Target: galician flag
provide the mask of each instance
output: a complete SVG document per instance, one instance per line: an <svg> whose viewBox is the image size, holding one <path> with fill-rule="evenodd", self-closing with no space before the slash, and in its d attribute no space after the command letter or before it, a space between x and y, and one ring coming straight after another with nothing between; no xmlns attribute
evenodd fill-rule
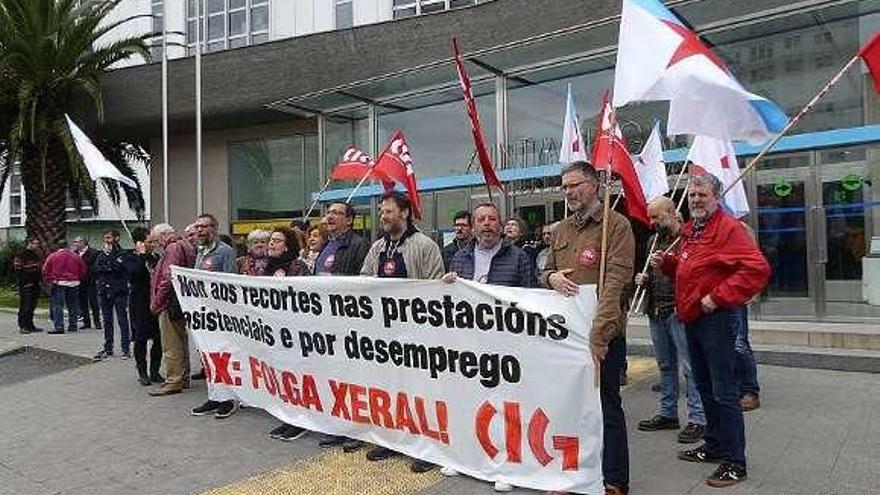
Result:
<svg viewBox="0 0 880 495"><path fill-rule="evenodd" d="M725 190L738 176L740 172L733 146L729 140L722 140L704 136L696 136L689 152L687 159L691 164L689 170L692 175L699 175L707 173L714 175L720 180ZM744 188L743 181L738 181L734 187L724 196L723 203L726 209L738 219L749 213L749 206Z"/></svg>
<svg viewBox="0 0 880 495"><path fill-rule="evenodd" d="M559 163L566 164L577 161L586 161L587 159L583 137L579 125L575 102L572 93L571 84L568 84L567 93L567 99L563 133L559 159Z"/></svg>
<svg viewBox="0 0 880 495"><path fill-rule="evenodd" d="M788 121L787 117L774 102L749 92L740 84L723 61L689 28L658 0L623 0L623 4L616 65L613 105L619 107L635 101L669 101L670 107L667 128L668 135L689 134L707 136L721 139L744 140L754 144L759 144L781 131Z"/></svg>
<svg viewBox="0 0 880 495"><path fill-rule="evenodd" d="M659 123L656 123L640 154L634 157L633 163L647 203L659 196L666 194L669 190L669 186L660 136Z"/></svg>
<svg viewBox="0 0 880 495"><path fill-rule="evenodd" d="M73 122L68 115L64 114L75 145L82 157L85 166L88 171L91 178L96 181L103 178L115 180L133 188L139 187L136 182L122 174L113 164L108 161L92 142Z"/></svg>

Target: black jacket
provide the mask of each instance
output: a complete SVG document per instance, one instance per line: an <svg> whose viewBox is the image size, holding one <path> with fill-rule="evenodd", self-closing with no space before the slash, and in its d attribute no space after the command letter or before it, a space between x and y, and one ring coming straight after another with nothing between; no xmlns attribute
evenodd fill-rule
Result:
<svg viewBox="0 0 880 495"><path fill-rule="evenodd" d="M359 275L365 258L369 250L370 246L362 237L350 230L338 238L338 246L335 256L335 260L331 272L334 275Z"/></svg>
<svg viewBox="0 0 880 495"><path fill-rule="evenodd" d="M502 239L502 246L492 259L488 274L487 284L526 288L537 287L534 264L526 252L506 239ZM472 280L474 276L475 265L474 248L474 242L471 245L458 251L450 264L450 270L463 278Z"/></svg>
<svg viewBox="0 0 880 495"><path fill-rule="evenodd" d="M472 237L463 245L459 245L457 239L455 239L441 249L441 253L443 260L445 272L450 272L450 265L456 253L461 249L465 249L473 246L474 238Z"/></svg>

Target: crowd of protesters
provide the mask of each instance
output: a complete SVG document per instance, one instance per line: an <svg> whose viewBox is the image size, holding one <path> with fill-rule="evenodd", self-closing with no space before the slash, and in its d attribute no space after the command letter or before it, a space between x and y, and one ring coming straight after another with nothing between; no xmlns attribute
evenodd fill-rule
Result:
<svg viewBox="0 0 880 495"><path fill-rule="evenodd" d="M81 236L42 259L40 242L31 238L15 259L20 297L18 324L21 334L40 331L32 321L42 284L50 288L52 333L74 332L92 327L104 331L104 344L94 359L108 359L116 350L115 328L119 328L120 357L129 358L132 339L138 381L155 397L178 394L191 387L192 380L204 378L204 370L191 374L188 335L171 280L171 266L255 276L357 276L435 280L454 284L458 278L511 287L545 287L569 296L577 293L582 284L601 284L596 313L590 329L589 345L600 372L600 393L604 423L602 465L607 494L628 493L629 461L626 420L620 390L625 381L626 331L632 286L642 286L646 291L644 307L660 375L659 413L638 423L639 431L678 430L679 443L704 443L676 455L683 461L720 464L705 481L713 487L731 486L747 478L743 412L759 407L756 368L748 341L746 304L762 290L769 277L769 267L746 226L720 209L721 183L710 174L692 178L687 198L691 219L685 223L668 197L654 199L648 209L656 234L656 251L648 254L650 267L645 273L635 273L635 239L628 219L614 210L604 217L597 172L586 162L574 162L562 171L562 187L570 213L564 220L541 227L537 242L528 242L526 223L517 217L504 221L497 205L488 202L453 216L454 239L443 247L415 227L411 202L393 191L383 196L380 205L381 236L371 244L353 230L354 210L349 203L331 202L319 223L250 231L240 257L230 238L218 235L218 221L212 214L202 214L180 234L168 223L132 231L133 249L121 249L117 230L105 231L100 249L92 249ZM191 409L191 415L229 418L240 407L236 401L207 401ZM323 434L317 440L321 447L339 446L351 454L365 446L361 440ZM271 438L289 442L309 433L301 427L282 423L268 433ZM375 445L366 451L366 459L377 462L400 454L391 449ZM410 470L423 473L436 467L428 461L413 458ZM686 420L682 429L678 408L680 388L686 390ZM603 231L607 236L604 277L600 282ZM512 491L511 485L497 481L496 491ZM443 475L457 476L455 469L441 467Z"/></svg>

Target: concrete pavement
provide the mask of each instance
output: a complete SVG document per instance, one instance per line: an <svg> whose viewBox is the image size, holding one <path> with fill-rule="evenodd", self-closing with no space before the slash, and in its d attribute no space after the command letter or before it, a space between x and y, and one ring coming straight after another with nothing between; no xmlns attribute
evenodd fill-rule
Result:
<svg viewBox="0 0 880 495"><path fill-rule="evenodd" d="M133 361L114 358L100 363L62 366L24 378L9 371L10 356L0 357L0 494L65 494L234 494L331 493L436 494L493 493L490 485L465 478L444 479L435 473L422 478L408 473L402 460L393 461L381 470L363 464L363 454L344 455L319 449L313 436L289 443L270 440L265 433L278 423L260 410L247 409L226 420L189 417L188 410L205 399L203 382L184 394L163 398L147 397L146 388L137 384ZM631 431L632 494L724 494L880 494L880 382L875 374L761 366L764 407L747 415L750 480L732 489L714 490L702 484L712 467L684 463L675 459L675 432L646 433L635 431L634 423L655 413L657 397L649 390L656 374L649 358L633 358L634 383L625 388L624 399ZM73 356L89 357L101 347L102 333L92 330L70 335L17 335L13 315L0 315L0 354L24 346L52 349Z"/></svg>

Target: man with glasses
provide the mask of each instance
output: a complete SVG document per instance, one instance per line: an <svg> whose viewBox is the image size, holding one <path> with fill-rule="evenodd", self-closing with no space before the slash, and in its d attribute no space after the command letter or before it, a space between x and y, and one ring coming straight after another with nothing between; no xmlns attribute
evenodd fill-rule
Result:
<svg viewBox="0 0 880 495"><path fill-rule="evenodd" d="M445 246L441 251L445 270L450 272L450 264L453 258L458 251L472 246L474 241L472 230L472 218L470 212L466 211L460 211L455 214L453 221L454 231L455 236L452 242Z"/></svg>
<svg viewBox="0 0 880 495"><path fill-rule="evenodd" d="M600 393L603 417L603 431L602 467L608 495L622 495L628 493L629 477L629 461L626 425L620 392L620 371L625 360L625 328L626 318L622 299L624 286L633 278L634 254L634 238L629 221L617 212L610 211L607 220L603 218L603 205L598 198L599 182L596 170L588 162L573 162L562 170L562 188L572 214L561 222L542 277L544 284L567 296L575 295L582 284L601 284L602 289L598 296L598 305L591 326L589 341L593 358L600 362ZM603 221L607 221L607 253L602 253ZM600 263L605 255L605 272L603 281L599 280Z"/></svg>
<svg viewBox="0 0 880 495"><path fill-rule="evenodd" d="M233 248L218 238L217 233L218 222L212 214L201 214L195 223L197 244L197 251L195 263L195 269L215 272L236 273L235 265L236 253ZM191 415L198 416L213 414L218 419L224 419L234 414L238 407L238 402L233 400L221 401L214 401L209 399L201 405L191 410Z"/></svg>
<svg viewBox="0 0 880 495"><path fill-rule="evenodd" d="M535 263L537 272L540 272L545 268L547 260L552 249L553 242L555 238L555 233L559 225L559 221L543 226L541 237L541 244L542 248L537 254Z"/></svg>
<svg viewBox="0 0 880 495"><path fill-rule="evenodd" d="M368 243L351 229L354 218L354 210L350 204L341 202L334 202L329 205L324 220L328 234L328 240L315 261L314 274L321 276L358 276L369 248ZM342 445L344 452L355 452L364 445L362 441L345 437L324 434L319 441L319 447L330 447Z"/></svg>

